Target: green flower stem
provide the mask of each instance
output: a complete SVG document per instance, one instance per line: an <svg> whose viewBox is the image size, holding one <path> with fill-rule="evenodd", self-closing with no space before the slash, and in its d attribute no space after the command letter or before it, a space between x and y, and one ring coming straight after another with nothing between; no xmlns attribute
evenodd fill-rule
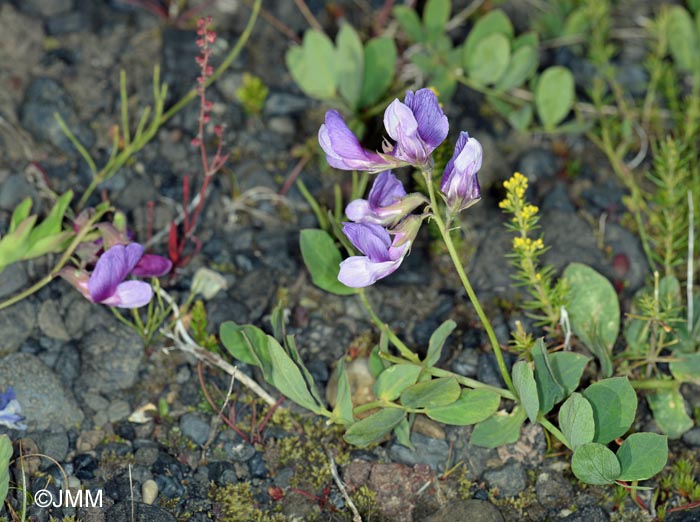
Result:
<svg viewBox="0 0 700 522"><path fill-rule="evenodd" d="M103 208L98 208L92 217L74 238L50 273L30 287L4 301L0 302L0 310L8 307L33 294L51 282L70 259L72 255L78 246L92 229L92 226L106 213L115 210L111 207L106 206Z"/></svg>
<svg viewBox="0 0 700 522"><path fill-rule="evenodd" d="M358 292L362 302L369 314L371 319L380 330L386 334L388 338L400 352L403 357L413 363L420 363L419 357L399 339L386 323L382 322L372 307L363 288L360 288Z"/></svg>
<svg viewBox="0 0 700 522"><path fill-rule="evenodd" d="M497 394L506 399L516 400L516 396L509 391L495 386L485 384L479 381L442 369L434 367L425 367L423 371L435 377L443 377L454 378L459 384L472 389L482 389L490 391ZM380 352L379 355L384 360L397 364L402 364L411 363L414 361L408 361L400 357L397 357L390 354ZM415 363L422 366L422 363Z"/></svg>
<svg viewBox="0 0 700 522"><path fill-rule="evenodd" d="M541 425L570 450L573 450L569 442L563 433L547 419L544 415L540 414L537 420Z"/></svg>
<svg viewBox="0 0 700 522"><path fill-rule="evenodd" d="M468 295L470 300L486 331L492 346L503 380L514 397L518 397L514 387L504 359L502 351L490 322L484 312L465 272L461 261L450 236L449 230L440 214L433 184L431 172L423 170L423 174L425 177L430 200L430 206L433 211L432 216L438 228L447 248L448 252L457 272L462 284Z"/></svg>

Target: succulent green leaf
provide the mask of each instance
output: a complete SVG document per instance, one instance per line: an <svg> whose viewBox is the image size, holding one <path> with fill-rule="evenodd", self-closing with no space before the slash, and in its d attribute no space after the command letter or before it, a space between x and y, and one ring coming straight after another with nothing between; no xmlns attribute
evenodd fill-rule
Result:
<svg viewBox="0 0 700 522"><path fill-rule="evenodd" d="M370 40L364 47L364 72L359 107L368 107L378 102L390 87L394 79L396 68L397 52L395 44L393 39L386 37L378 37Z"/></svg>
<svg viewBox="0 0 700 522"><path fill-rule="evenodd" d="M452 320L447 320L440 325L432 334L429 341L429 347L424 362L427 367L432 367L437 363L440 357L444 344L449 336L454 330L456 327L456 323Z"/></svg>
<svg viewBox="0 0 700 522"><path fill-rule="evenodd" d="M687 10L680 6L675 6L670 9L667 27L667 34L669 49L675 63L680 70L687 71L697 71L700 63L700 54L698 51L700 44L700 37L691 17Z"/></svg>
<svg viewBox="0 0 700 522"><path fill-rule="evenodd" d="M559 381L558 377L554 372L547 350L542 338L538 338L531 352L535 366L535 370L534 374L539 398L540 411L544 414L548 413L553 407L557 403L564 399L566 393L564 387Z"/></svg>
<svg viewBox="0 0 700 522"><path fill-rule="evenodd" d="M342 357L338 362L337 369L336 368L338 379L336 398L336 404L332 413L332 420L348 426L354 422L353 413L352 395L347 372L344 367L344 361Z"/></svg>
<svg viewBox="0 0 700 522"><path fill-rule="evenodd" d="M574 450L571 464L574 475L580 480L586 483L596 485L601 485L612 484L620 476L621 468L618 460L614 453L603 444L591 442L580 446Z"/></svg>
<svg viewBox="0 0 700 522"><path fill-rule="evenodd" d="M512 380L519 397L520 403L524 409L531 423L536 423L540 407L537 386L532 369L528 363L523 361L517 361L513 367L512 372Z"/></svg>
<svg viewBox="0 0 700 522"><path fill-rule="evenodd" d="M498 412L482 422L478 423L474 428L470 441L474 445L489 448L493 448L516 442L519 437L521 427L527 416L523 408L518 406L509 414L503 411Z"/></svg>
<svg viewBox="0 0 700 522"><path fill-rule="evenodd" d="M592 442L595 434L595 425L592 406L580 393L572 393L562 405L559 411L558 419L560 428L570 444L572 449L575 449L583 444Z"/></svg>
<svg viewBox="0 0 700 522"><path fill-rule="evenodd" d="M539 118L546 130L552 130L568 115L572 108L575 100L574 81L572 73L563 66L553 66L545 70L539 78L535 92L535 104Z"/></svg>
<svg viewBox="0 0 700 522"><path fill-rule="evenodd" d="M501 9L494 9L477 21L465 40L463 51L463 63L466 64L478 43L486 37L492 34L501 34L511 39L514 33L513 27L507 15Z"/></svg>
<svg viewBox="0 0 700 522"><path fill-rule="evenodd" d="M465 68L469 77L481 84L490 85L496 83L504 74L508 68L510 60L510 41L505 35L498 33L493 33L481 39L474 47L471 53L465 57Z"/></svg>
<svg viewBox="0 0 700 522"><path fill-rule="evenodd" d="M394 429L394 433L398 442L402 445L411 449L415 450L414 446L410 440L410 423L407 417L404 417L398 425Z"/></svg>
<svg viewBox="0 0 700 522"><path fill-rule="evenodd" d="M477 423L483 421L491 416L497 411L500 401L500 396L492 391L481 389L463 390L458 400L450 405L426 408L426 415L436 421L451 425L456 425L463 426Z"/></svg>
<svg viewBox="0 0 700 522"><path fill-rule="evenodd" d="M564 388L564 397L568 396L576 390L579 386L580 379L587 364L590 359L582 354L571 352L557 352L549 355L548 359L550 368L557 381Z"/></svg>
<svg viewBox="0 0 700 522"><path fill-rule="evenodd" d="M43 221L33 229L30 238L30 245L32 246L39 241L48 237L57 235L61 232L64 215L73 196L73 192L69 190L60 196L49 213Z"/></svg>
<svg viewBox="0 0 700 522"><path fill-rule="evenodd" d="M606 444L623 435L631 426L637 410L637 395L626 377L615 377L602 380L589 386L582 394L592 406L596 432L593 440L599 443Z"/></svg>
<svg viewBox="0 0 700 522"><path fill-rule="evenodd" d="M669 366L671 372L675 379L680 382L687 382L700 385L700 353L681 353L677 350L674 354L675 360L672 361Z"/></svg>
<svg viewBox="0 0 700 522"><path fill-rule="evenodd" d="M405 417L404 410L396 408L386 408L372 415L353 424L346 432L344 436L344 440L349 443L360 447L364 447L372 443L378 442L382 440L386 434L393 430Z"/></svg>
<svg viewBox="0 0 700 522"><path fill-rule="evenodd" d="M340 94L343 98L353 110L357 110L360 102L363 85L363 79L365 71L364 56L364 51L362 43L359 36L353 27L348 22L341 26L336 39L336 51L337 55L336 68L336 73L337 83Z"/></svg>
<svg viewBox="0 0 700 522"><path fill-rule="evenodd" d="M7 233L10 234L14 232L18 228L20 224L28 218L31 210L32 205L32 201L30 197L26 197L21 203L17 205L13 211L10 221L9 229Z"/></svg>
<svg viewBox="0 0 700 522"><path fill-rule="evenodd" d="M636 481L649 479L661 471L666 464L668 457L668 441L666 436L653 433L636 433L629 436L620 447L616 454L622 471L616 480Z"/></svg>
<svg viewBox="0 0 700 522"><path fill-rule="evenodd" d="M317 229L303 229L300 234L300 247L303 259L315 285L324 290L337 295L350 295L356 293L356 289L345 286L338 279L341 256L340 252L331 236L323 230Z"/></svg>
<svg viewBox="0 0 700 522"><path fill-rule="evenodd" d="M451 0L428 0L425 6L423 14L423 23L428 41L431 41L445 32L445 27L449 18L451 7Z"/></svg>
<svg viewBox="0 0 700 522"><path fill-rule="evenodd" d="M234 358L244 363L256 366L262 369L265 379L268 380L271 373L271 361L269 353L267 335L260 329L252 325L239 325L232 321L227 321L222 324L220 328L220 337L221 341L224 346Z"/></svg>
<svg viewBox="0 0 700 522"><path fill-rule="evenodd" d="M611 351L617 337L620 327L620 309L617 294L611 283L603 276L589 266L579 263L571 263L565 270L563 275L569 287L569 302L567 309L573 331L586 346L600 361L602 374L607 377L612 375L612 368Z"/></svg>
<svg viewBox="0 0 700 522"><path fill-rule="evenodd" d="M412 42L416 43L425 41L425 35L421 21L418 15L414 9L410 7L402 5L398 5L393 8L392 12L394 17Z"/></svg>
<svg viewBox="0 0 700 522"><path fill-rule="evenodd" d="M311 97L322 100L330 100L336 96L336 53L332 42L326 35L318 31L310 29L305 32L302 45L290 48L286 54L286 64L294 80L305 93Z"/></svg>
<svg viewBox="0 0 700 522"><path fill-rule="evenodd" d="M0 267L6 266L22 259L25 255L29 248L29 241L30 235L37 218L35 214L23 220L12 232L7 234L0 239Z"/></svg>
<svg viewBox="0 0 700 522"><path fill-rule="evenodd" d="M678 389L660 389L646 396L649 405L652 411L655 422L662 432L672 439L678 438L693 427L693 422L686 410L685 400Z"/></svg>
<svg viewBox="0 0 700 522"><path fill-rule="evenodd" d="M539 62L539 54L536 47L528 46L523 46L513 52L508 65L504 72L495 85L496 91L503 91L520 86L524 83L536 72Z"/></svg>
<svg viewBox="0 0 700 522"><path fill-rule="evenodd" d="M375 396L379 399L389 401L397 399L406 388L416 383L421 371L421 367L413 364L396 364L383 371L378 377L375 383L374 390Z"/></svg>
<svg viewBox="0 0 700 522"><path fill-rule="evenodd" d="M402 393L400 399L402 405L409 408L431 408L445 406L455 402L460 398L461 389L455 378L444 377L420 382L419 382L405 389Z"/></svg>

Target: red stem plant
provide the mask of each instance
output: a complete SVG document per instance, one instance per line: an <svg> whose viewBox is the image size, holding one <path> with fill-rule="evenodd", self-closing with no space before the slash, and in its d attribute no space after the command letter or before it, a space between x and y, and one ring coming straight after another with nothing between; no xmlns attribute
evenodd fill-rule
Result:
<svg viewBox="0 0 700 522"><path fill-rule="evenodd" d="M199 55L195 59L200 68L201 73L197 80L197 88L200 104L197 135L192 141L192 145L199 149L204 179L199 191L199 199L192 213L190 213L190 183L189 176L185 176L183 180L183 208L184 218L180 227L173 221L170 226L168 245L168 254L173 266L173 275L176 269L186 266L194 255L198 253L201 248L201 241L195 236L195 231L198 220L203 209L207 191L211 178L223 167L230 154L223 154L223 134L224 128L221 124L213 126L213 133L217 140L217 148L211 159L207 152L205 137L206 126L210 123L213 103L206 98L206 83L213 73L213 68L210 64L211 48L216 39L216 34L211 28L212 17L198 19L197 28L197 38L196 43L200 50ZM188 243L192 243L193 247L189 252L185 253Z"/></svg>

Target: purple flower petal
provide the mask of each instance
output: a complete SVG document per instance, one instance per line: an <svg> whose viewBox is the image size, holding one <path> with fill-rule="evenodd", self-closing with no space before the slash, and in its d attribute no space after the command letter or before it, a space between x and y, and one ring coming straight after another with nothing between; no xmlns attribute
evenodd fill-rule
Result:
<svg viewBox="0 0 700 522"><path fill-rule="evenodd" d="M350 202L345 209L346 216L352 221L357 223L364 222L373 222L374 214L371 208L368 200L362 199L358 199Z"/></svg>
<svg viewBox="0 0 700 522"><path fill-rule="evenodd" d="M427 157L427 153L418 133L418 124L413 113L410 108L396 98L387 108L384 115L384 124L388 134L396 143L395 156L399 159L411 163L423 163Z"/></svg>
<svg viewBox="0 0 700 522"><path fill-rule="evenodd" d="M429 153L440 145L446 139L449 129L448 117L444 114L440 106L436 94L430 89L419 89L415 94L410 91L407 91L404 103L411 109L417 122L418 132L424 143L428 145Z"/></svg>
<svg viewBox="0 0 700 522"><path fill-rule="evenodd" d="M391 238L388 233L382 226L372 223L344 223L343 227L343 231L354 246L369 258L369 260L375 263L389 261L389 256L388 251L391 245Z"/></svg>
<svg viewBox="0 0 700 522"><path fill-rule="evenodd" d="M27 429L27 426L21 422L25 418L22 414L22 408L12 387L8 387L4 393L0 393L0 425L7 427L11 429L23 430Z"/></svg>
<svg viewBox="0 0 700 522"><path fill-rule="evenodd" d="M481 196L477 173L482 165L482 147L476 139L469 137L468 133L461 132L452 157L446 165L441 182L441 191L445 194L448 205L453 212L458 212L467 208L477 202Z"/></svg>
<svg viewBox="0 0 700 522"><path fill-rule="evenodd" d="M114 293L104 300L100 301L101 304L123 308L136 308L147 305L153 297L153 290L149 284L141 281L131 280L120 283L116 288Z"/></svg>
<svg viewBox="0 0 700 522"><path fill-rule="evenodd" d="M368 198L369 206L374 210L394 204L401 200L407 194L402 184L391 171L383 171L376 177L369 194Z"/></svg>
<svg viewBox="0 0 700 522"><path fill-rule="evenodd" d="M168 259L164 257L152 254L144 254L131 272L132 275L142 277L160 277L170 272L173 263Z"/></svg>
<svg viewBox="0 0 700 522"><path fill-rule="evenodd" d="M356 288L360 288L372 285L378 280L388 276L397 270L403 260L403 257L393 261L388 261L376 263L371 261L367 256L353 256L341 262L338 280L349 287Z"/></svg>
<svg viewBox="0 0 700 522"><path fill-rule="evenodd" d="M320 144L326 154L328 162L333 167L346 170L381 170L387 166L387 161L377 154L368 151L363 148L356 137L349 128L338 111L334 110L328 110L325 117L325 124L320 127L318 138Z"/></svg>
<svg viewBox="0 0 700 522"><path fill-rule="evenodd" d="M122 245L116 245L106 251L99 259L88 282L88 290L94 302L102 302L114 294L118 284L122 282L138 262L143 254L143 247L137 243L132 243L126 246Z"/></svg>
<svg viewBox="0 0 700 522"><path fill-rule="evenodd" d="M5 392L0 392L0 410L6 408L9 402L16 399L16 395L12 387L13 386L8 386Z"/></svg>

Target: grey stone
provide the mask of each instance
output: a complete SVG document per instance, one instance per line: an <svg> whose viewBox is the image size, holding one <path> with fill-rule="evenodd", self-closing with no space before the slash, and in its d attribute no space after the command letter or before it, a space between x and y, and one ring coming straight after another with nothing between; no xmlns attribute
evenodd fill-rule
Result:
<svg viewBox="0 0 700 522"><path fill-rule="evenodd" d="M448 503L435 513L421 522L455 522L459 521L480 522L504 522L505 519L497 507L485 501L470 499Z"/></svg>
<svg viewBox="0 0 700 522"><path fill-rule="evenodd" d="M574 493L572 485L560 473L548 471L539 474L536 481L535 488L538 501L546 508L551 509L557 509L570 503Z"/></svg>
<svg viewBox="0 0 700 522"><path fill-rule="evenodd" d="M28 286L28 278L26 272L22 263L13 263L5 268L3 272L0 275L0 300L11 296L27 286Z"/></svg>
<svg viewBox="0 0 700 522"><path fill-rule="evenodd" d="M63 322L62 315L57 301L53 300L47 300L41 303L38 319L39 327L43 334L51 338L63 341L68 341L70 337Z"/></svg>
<svg viewBox="0 0 700 522"><path fill-rule="evenodd" d="M489 487L498 489L500 497L512 497L516 496L524 490L527 485L527 475L522 465L517 462L511 461L500 468L486 471L483 475L484 480L489 484Z"/></svg>
<svg viewBox="0 0 700 522"><path fill-rule="evenodd" d="M558 210L573 213L575 208L570 199L567 191L566 184L562 183L556 183L552 189L548 191L542 202L542 211L551 210Z"/></svg>
<svg viewBox="0 0 700 522"><path fill-rule="evenodd" d="M82 11L75 11L58 15L49 19L46 24L46 30L49 35L61 35L81 31L89 24L89 18L87 12L80 10Z"/></svg>
<svg viewBox="0 0 700 522"><path fill-rule="evenodd" d="M115 400L110 403L108 407L106 412L109 422L115 423L128 417L131 412L131 408L128 402L124 400Z"/></svg>
<svg viewBox="0 0 700 522"><path fill-rule="evenodd" d="M683 434L682 438L683 442L692 447L700 447L700 427L697 426Z"/></svg>
<svg viewBox="0 0 700 522"><path fill-rule="evenodd" d="M542 264L552 264L557 271L561 271L571 262L577 262L600 268L606 264L603 253L599 250L592 230L589 224L575 214L558 210L542 212L540 222L545 243L550 249L542 257Z"/></svg>
<svg viewBox="0 0 700 522"><path fill-rule="evenodd" d="M20 301L4 310L0 310L0 331L3 335L0 339L0 354L13 352L19 349L22 344L30 337L36 324L36 307L33 299L29 298Z"/></svg>
<svg viewBox="0 0 700 522"><path fill-rule="evenodd" d="M70 390L65 387L53 371L36 357L28 354L16 353L0 359L0 382L5 386L12 386L26 418L25 422L30 430L59 432L80 425L84 417Z"/></svg>
<svg viewBox="0 0 700 522"><path fill-rule="evenodd" d="M306 97L284 92L271 92L266 99L263 111L264 116L267 118L278 116L288 116L305 112L310 107L310 100Z"/></svg>
<svg viewBox="0 0 700 522"><path fill-rule="evenodd" d="M123 501L116 504L109 509L106 514L106 520L113 522L176 522L175 517L167 512L155 506L146 504L139 502Z"/></svg>
<svg viewBox="0 0 700 522"><path fill-rule="evenodd" d="M554 177L558 169L557 160L553 153L549 150L540 148L530 148L518 159L517 166L517 170L527 177L531 185L540 180Z"/></svg>
<svg viewBox="0 0 700 522"><path fill-rule="evenodd" d="M57 15L71 11L74 7L74 0L53 0L49 1L43 0L24 0L18 4L23 11L33 15L37 15L49 18Z"/></svg>
<svg viewBox="0 0 700 522"><path fill-rule="evenodd" d="M484 472L487 468L490 461L499 460L498 454L496 450L473 445L469 442L473 426L446 426L445 430L447 437L447 441L452 444L453 452L453 462L463 461L467 471L467 477L470 480L477 480Z"/></svg>
<svg viewBox="0 0 700 522"><path fill-rule="evenodd" d="M610 518L603 508L598 506L587 506L579 510L560 520L567 522L608 522Z"/></svg>
<svg viewBox="0 0 700 522"><path fill-rule="evenodd" d="M62 431L57 432L41 431L32 434L32 438L36 443L39 449L42 454L52 458L59 462L63 462L68 454L69 448L69 440L66 432ZM53 465L53 462L47 459L42 459L41 466L45 469Z"/></svg>
<svg viewBox="0 0 700 522"><path fill-rule="evenodd" d="M113 323L110 327L91 330L80 342L80 349L82 357L81 372L81 385L86 388L90 388L98 392L106 394L131 387L136 382L140 361L143 354L143 340L132 330L122 325Z"/></svg>
<svg viewBox="0 0 700 522"><path fill-rule="evenodd" d="M402 463L411 466L418 464L426 464L436 471L444 471L447 462L449 457L449 445L445 440L437 439L413 432L409 438L415 449L411 449L398 443L394 443L389 449L389 455L393 461Z"/></svg>
<svg viewBox="0 0 700 522"><path fill-rule="evenodd" d="M477 373L477 369L479 358L479 353L477 350L470 348L464 348L450 364L450 367L452 371L460 375L468 377L475 377Z"/></svg>
<svg viewBox="0 0 700 522"><path fill-rule="evenodd" d="M182 434L189 438L196 443L201 446L208 440L210 431L210 425L200 414L194 413L186 413L179 419L179 424Z"/></svg>
<svg viewBox="0 0 700 522"><path fill-rule="evenodd" d="M9 212L13 212L17 205L23 201L26 197L30 197L35 205L38 200L38 196L35 189L27 180L23 174L12 174L6 180L2 182L2 189L0 192L0 210L4 210ZM8 277L5 273L2 277Z"/></svg>
<svg viewBox="0 0 700 522"><path fill-rule="evenodd" d="M700 522L700 511L699 507L694 509L690 509L674 512L670 514L665 517L665 522Z"/></svg>
<svg viewBox="0 0 700 522"><path fill-rule="evenodd" d="M59 113L70 130L87 149L91 148L94 143L94 136L91 130L85 125L81 124L75 111L73 102L66 90L55 80L45 77L41 77L34 80L28 88L25 98L20 110L20 119L23 126L37 138L51 144L65 152L74 155L78 154L74 146L64 133L55 118L53 113Z"/></svg>

